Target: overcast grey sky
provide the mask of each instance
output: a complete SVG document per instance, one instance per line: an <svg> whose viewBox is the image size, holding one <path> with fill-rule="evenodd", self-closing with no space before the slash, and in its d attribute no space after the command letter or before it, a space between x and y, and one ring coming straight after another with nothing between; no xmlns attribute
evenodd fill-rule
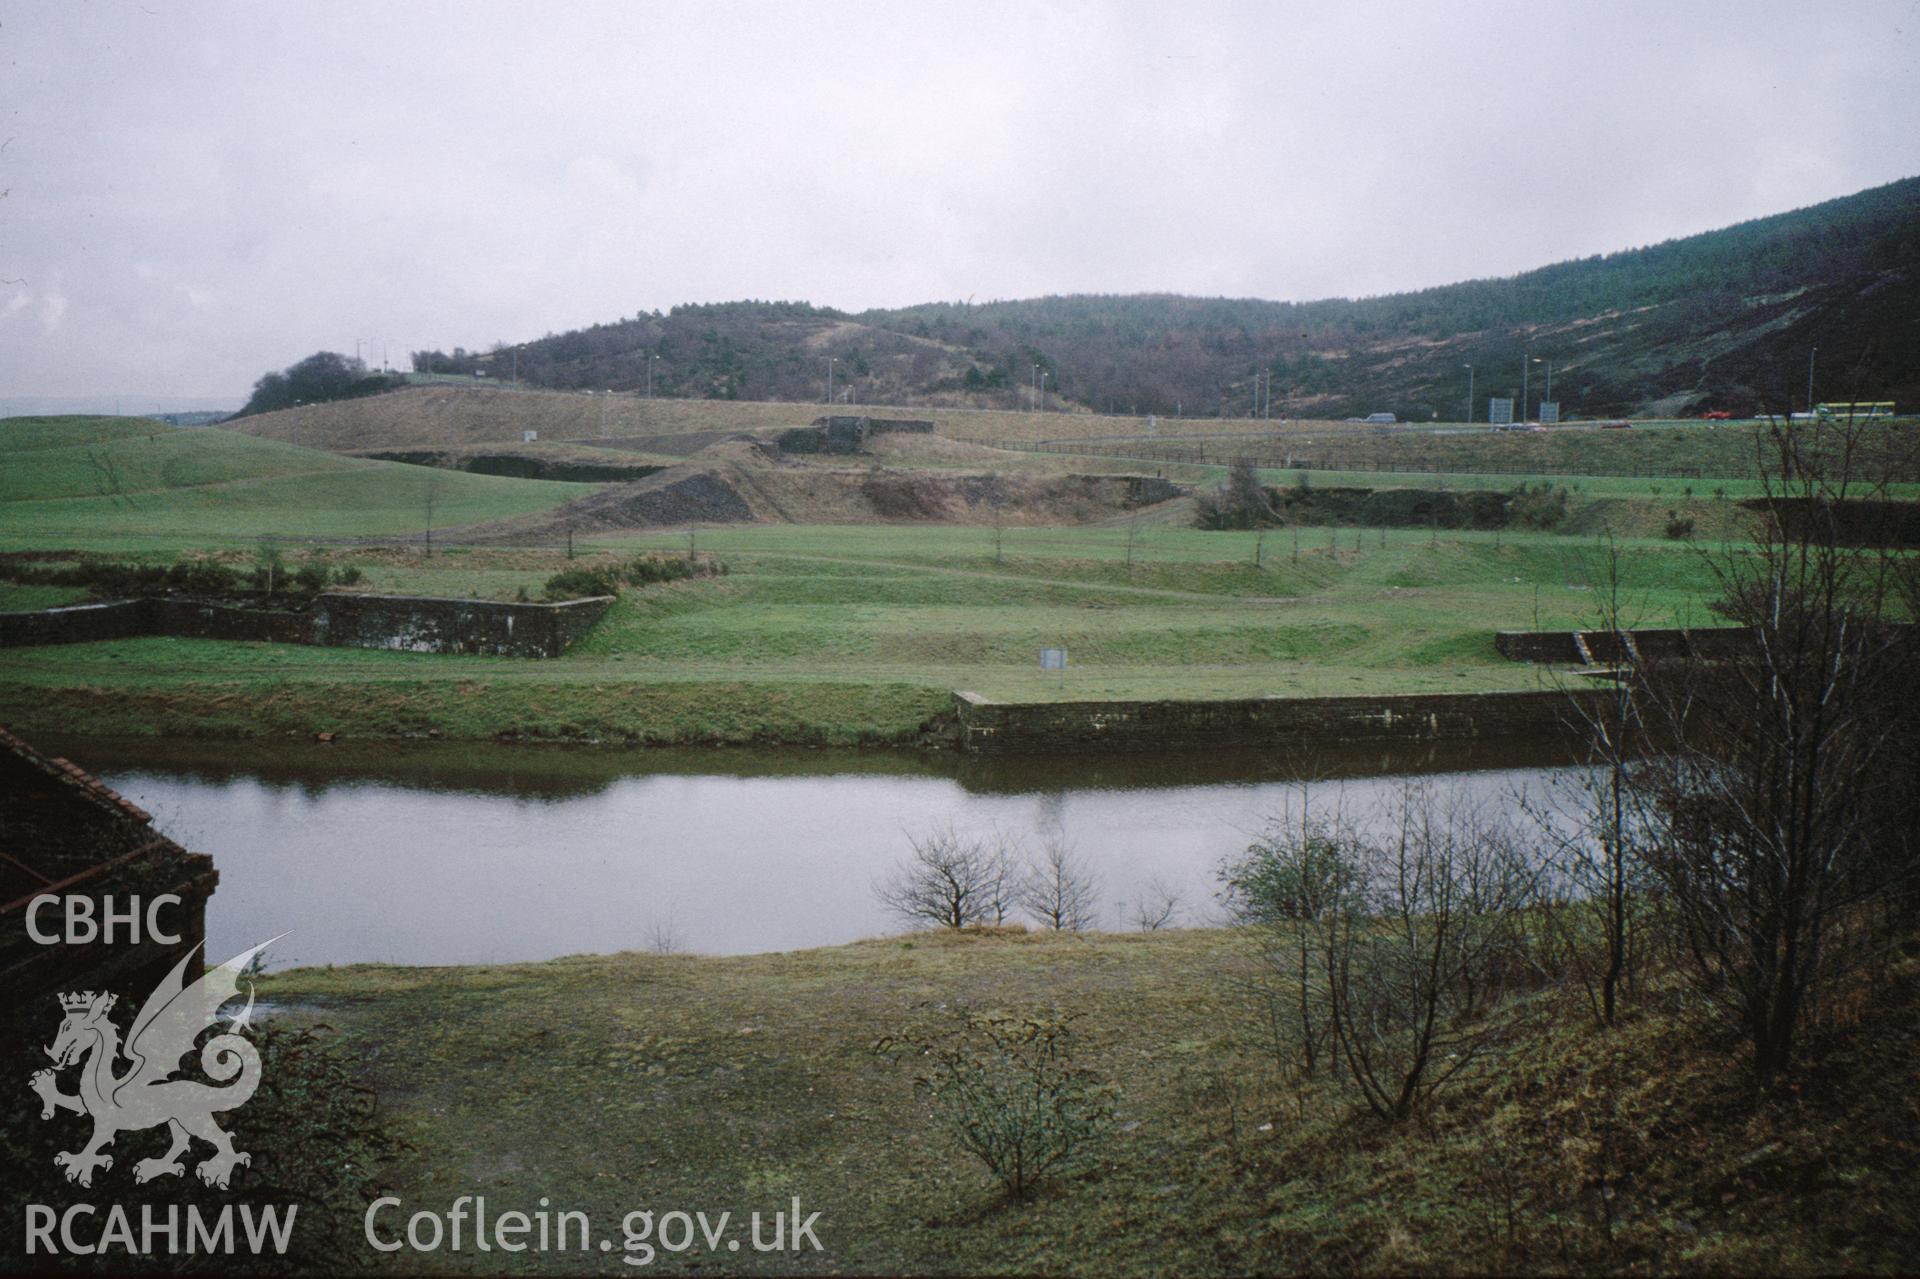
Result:
<svg viewBox="0 0 1920 1279"><path fill-rule="evenodd" d="M982 4L472 3L0 3L0 407L43 396L203 397L236 404L259 375L323 348L400 359L410 347L483 347L692 301L785 297L852 309L938 300L1153 290L1290 299L1389 292L1496 274L1714 228L1920 173L1920 2L1638 2Z"/></svg>

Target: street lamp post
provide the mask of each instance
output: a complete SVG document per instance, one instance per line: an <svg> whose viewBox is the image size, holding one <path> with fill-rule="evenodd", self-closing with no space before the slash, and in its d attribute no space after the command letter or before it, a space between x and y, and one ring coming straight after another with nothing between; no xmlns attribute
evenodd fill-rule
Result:
<svg viewBox="0 0 1920 1279"><path fill-rule="evenodd" d="M1807 401L1807 412L1810 419L1814 413L1814 382L1815 360L1818 349L1816 345L1810 350L1808 374Z"/></svg>
<svg viewBox="0 0 1920 1279"><path fill-rule="evenodd" d="M837 357L830 357L828 360L827 377L827 388L826 401L830 408L832 402L832 388L833 366L837 361Z"/></svg>
<svg viewBox="0 0 1920 1279"><path fill-rule="evenodd" d="M1528 353L1523 360L1523 386L1520 409L1522 423L1533 420L1527 410L1527 404L1530 394L1530 367L1533 357Z"/></svg>
<svg viewBox="0 0 1920 1279"><path fill-rule="evenodd" d="M1044 412L1044 389L1045 383L1049 375L1048 371L1042 370L1039 376L1040 396L1039 411Z"/></svg>
<svg viewBox="0 0 1920 1279"><path fill-rule="evenodd" d="M1469 372L1469 383L1466 402L1466 413L1465 420L1466 424L1472 424L1474 415L1473 405L1474 401L1473 397L1474 373L1473 365L1469 363L1462 366Z"/></svg>
<svg viewBox="0 0 1920 1279"><path fill-rule="evenodd" d="M654 367L659 356L650 354L647 369L648 378L647 385L647 398L652 398L654 394Z"/></svg>

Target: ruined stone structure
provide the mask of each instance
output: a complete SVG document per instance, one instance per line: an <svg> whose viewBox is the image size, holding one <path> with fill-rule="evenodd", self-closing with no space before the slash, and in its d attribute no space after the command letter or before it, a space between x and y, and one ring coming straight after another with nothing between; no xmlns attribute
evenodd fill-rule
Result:
<svg viewBox="0 0 1920 1279"><path fill-rule="evenodd" d="M1657 660L1683 658L1720 659L1745 655L1755 650L1755 635L1749 628L1648 628L1619 630L1575 630L1495 633L1496 651L1511 660L1535 663L1595 665L1639 659Z"/></svg>
<svg viewBox="0 0 1920 1279"><path fill-rule="evenodd" d="M540 658L560 656L603 615L613 599L601 597L557 603L530 603L336 593L325 593L306 601L275 606L170 596L85 604L28 613L0 613L0 647L83 642L148 635L311 644L440 653L469 653Z"/></svg>
<svg viewBox="0 0 1920 1279"><path fill-rule="evenodd" d="M862 452L871 436L882 434L932 434L936 427L932 421L920 420L871 418L861 416L834 415L816 418L810 426L793 428L782 432L776 439L782 452L798 454L828 454L847 455Z"/></svg>
<svg viewBox="0 0 1920 1279"><path fill-rule="evenodd" d="M87 989L145 993L188 950L205 940L205 904L219 881L210 856L188 851L152 827L152 817L74 764L47 755L0 728L0 989L22 1014L46 1010L24 1006L29 998L57 991ZM139 938L45 944L35 940L28 929L28 910L37 897L86 898L92 902L91 919L102 920L108 897L124 913L135 897L146 903L169 893L181 899L162 908L157 917L162 931L180 940L163 944L142 931ZM37 923L41 933L62 931L63 911L49 906L41 909Z"/></svg>

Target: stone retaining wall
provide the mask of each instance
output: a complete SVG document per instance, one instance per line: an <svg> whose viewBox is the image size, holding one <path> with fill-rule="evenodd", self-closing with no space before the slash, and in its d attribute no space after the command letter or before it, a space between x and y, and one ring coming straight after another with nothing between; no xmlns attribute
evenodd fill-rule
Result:
<svg viewBox="0 0 1920 1279"><path fill-rule="evenodd" d="M1209 701L997 703L966 691L954 694L961 749L980 754L1178 750L1294 744L1304 741L1437 740L1531 736L1575 731L1580 721L1581 703L1599 694L1553 690L1498 693L1315 698L1278 697Z"/></svg>
<svg viewBox="0 0 1920 1279"><path fill-rule="evenodd" d="M1660 629L1511 632L1496 632L1495 647L1502 655L1514 661L1586 665L1615 664L1638 657L1652 660L1686 658L1717 660L1753 655L1759 651L1757 632L1744 626L1688 629ZM1894 641L1911 646L1920 642L1920 624L1895 624L1890 628Z"/></svg>
<svg viewBox="0 0 1920 1279"><path fill-rule="evenodd" d="M144 611L148 634L236 641L311 643L312 610L307 608L268 608L182 597L151 597L134 602Z"/></svg>
<svg viewBox="0 0 1920 1279"><path fill-rule="evenodd" d="M1495 647L1502 655L1514 661L1587 665L1623 661L1635 656L1651 659L1694 657L1715 658L1738 656L1754 649L1754 633L1748 628L1726 627L1718 628L1646 628L1621 631L1588 630L1496 632Z"/></svg>
<svg viewBox="0 0 1920 1279"><path fill-rule="evenodd" d="M517 603L436 598L337 594L320 596L315 605L311 642L315 644L443 653L452 652L532 657L559 657L604 614L612 598L598 597L557 604Z"/></svg>
<svg viewBox="0 0 1920 1279"><path fill-rule="evenodd" d="M160 597L74 606L31 613L0 613L0 647L86 642L145 635L312 644L441 653L471 653L528 657L559 657L605 613L612 597L598 597L555 604L327 593L301 608L270 608L184 597Z"/></svg>
<svg viewBox="0 0 1920 1279"><path fill-rule="evenodd" d="M122 600L64 606L33 612L0 612L0 647L10 647L112 640L152 633L142 601Z"/></svg>

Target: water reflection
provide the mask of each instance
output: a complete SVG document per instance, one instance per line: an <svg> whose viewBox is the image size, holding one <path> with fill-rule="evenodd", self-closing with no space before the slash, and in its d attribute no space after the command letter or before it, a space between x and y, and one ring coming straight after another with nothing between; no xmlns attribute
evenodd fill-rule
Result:
<svg viewBox="0 0 1920 1279"><path fill-rule="evenodd" d="M1316 800L1363 812L1383 806L1406 775L1497 803L1576 755L1567 743L1527 742L1280 752L997 760L887 752L731 751L630 752L524 747L164 743L97 740L47 743L102 775L186 845L214 854L222 879L209 908L210 952L219 958L287 929L275 963L389 962L427 964L505 961L643 948L665 933L693 952L748 953L826 945L899 930L870 890L905 852L907 834L937 824L1067 838L1098 873L1103 927L1123 928L1126 908L1155 879L1180 891L1184 923L1211 922L1218 864L1299 800L1302 778L1312 778Z"/></svg>

